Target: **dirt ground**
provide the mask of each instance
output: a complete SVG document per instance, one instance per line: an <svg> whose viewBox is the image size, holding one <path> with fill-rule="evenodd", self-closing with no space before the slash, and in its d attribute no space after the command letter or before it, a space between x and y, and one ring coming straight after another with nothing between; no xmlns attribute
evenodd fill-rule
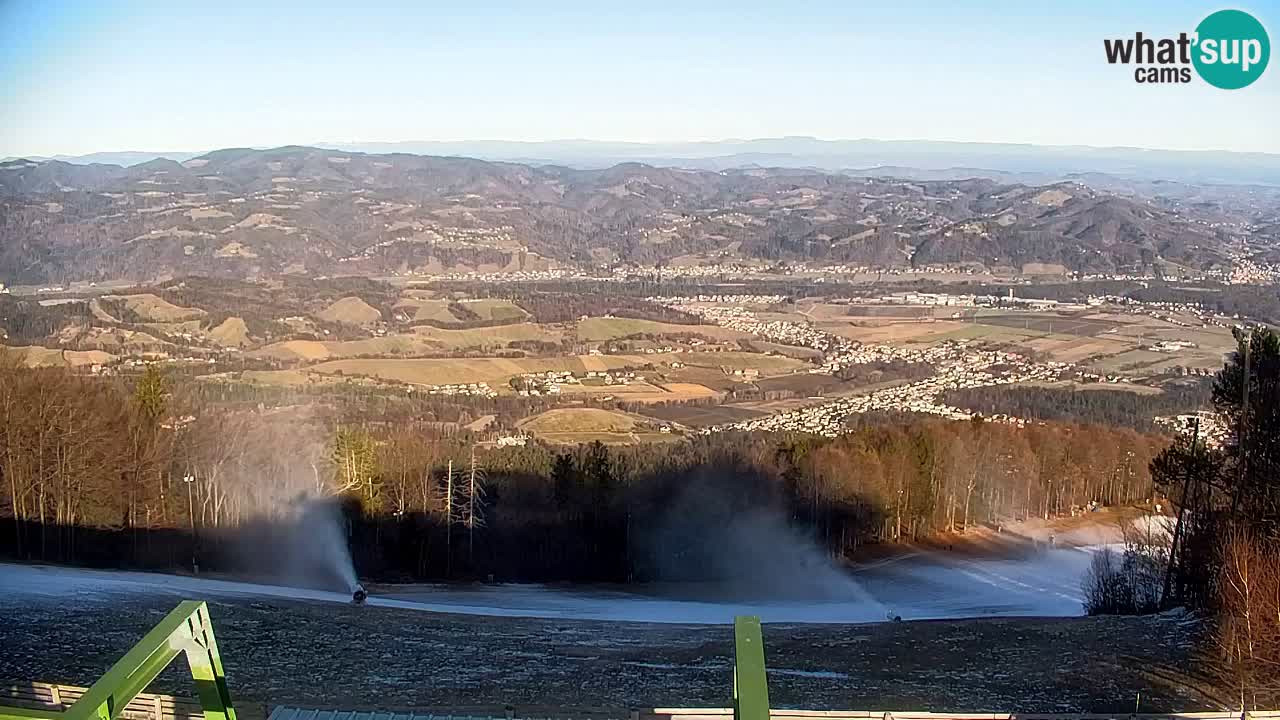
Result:
<svg viewBox="0 0 1280 720"><path fill-rule="evenodd" d="M480 617L296 601L244 600L210 602L233 698L249 701L319 707L393 707L498 704L621 708L728 706L732 692L732 628ZM1142 712L1214 708L1213 701L1174 681L1189 667L1198 623L1180 615L1139 618L995 619L843 625L765 625L764 633L772 702L776 707L887 710L1131 712L1139 698ZM0 683L36 680L85 685L96 679L175 604L178 599L84 597L69 603L0 601ZM190 694L190 679L179 662L151 686L155 691Z"/></svg>

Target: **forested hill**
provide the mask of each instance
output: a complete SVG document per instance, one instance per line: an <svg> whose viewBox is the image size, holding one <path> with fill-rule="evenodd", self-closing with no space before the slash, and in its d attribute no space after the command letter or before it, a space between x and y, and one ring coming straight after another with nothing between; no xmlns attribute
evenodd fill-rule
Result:
<svg viewBox="0 0 1280 720"><path fill-rule="evenodd" d="M152 279L162 275L381 274L400 272L539 270L558 264L599 267L617 263L653 263L694 254L723 259L812 260L885 266L941 264L1015 268L1036 264L1075 270L1140 272L1227 266L1226 248L1259 220L1213 203L1146 202L1067 183L1036 187L983 179L910 181L796 169L691 170L630 163L590 170L402 154L379 155L285 146L271 150L227 149L179 162L161 158L129 167L15 160L0 165L0 283L60 283L72 280Z"/></svg>

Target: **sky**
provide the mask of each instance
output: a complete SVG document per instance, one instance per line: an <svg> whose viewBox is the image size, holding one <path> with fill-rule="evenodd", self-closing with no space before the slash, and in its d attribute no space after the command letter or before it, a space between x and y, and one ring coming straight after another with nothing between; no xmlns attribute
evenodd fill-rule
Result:
<svg viewBox="0 0 1280 720"><path fill-rule="evenodd" d="M1072 2L955 2L820 0L809 2L608 2L415 2L184 2L0 0L0 157L119 151L198 151L226 147L422 140L523 140L582 139L661 142L803 135L831 139L940 140L1280 152L1280 58L1249 88L1224 92L1197 80L1190 85L1138 85L1130 68L1107 65L1102 39L1191 32L1202 18L1223 5L1181 0L1076 0ZM1280 0L1251 0L1233 6L1250 12L1280 41Z"/></svg>

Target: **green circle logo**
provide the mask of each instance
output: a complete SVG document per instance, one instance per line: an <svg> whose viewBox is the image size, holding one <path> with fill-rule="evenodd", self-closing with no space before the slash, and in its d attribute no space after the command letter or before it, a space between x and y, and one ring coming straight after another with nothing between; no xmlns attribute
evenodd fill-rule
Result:
<svg viewBox="0 0 1280 720"><path fill-rule="evenodd" d="M1199 75L1209 84L1222 89L1238 89L1248 86L1260 77L1268 64L1270 52L1269 38L1263 25L1251 15L1239 10L1220 10L1206 17L1196 28L1197 39L1192 61Z"/></svg>

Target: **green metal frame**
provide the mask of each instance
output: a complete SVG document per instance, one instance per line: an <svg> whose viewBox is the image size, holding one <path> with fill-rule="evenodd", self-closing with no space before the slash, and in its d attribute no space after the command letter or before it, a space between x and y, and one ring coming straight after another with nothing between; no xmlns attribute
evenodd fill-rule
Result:
<svg viewBox="0 0 1280 720"><path fill-rule="evenodd" d="M74 703L64 711L37 710L0 706L0 720L115 720L129 703L140 693L180 654L185 654L205 720L237 720L226 683L225 676L206 602L188 600L182 602L148 633L121 659Z"/></svg>
<svg viewBox="0 0 1280 720"><path fill-rule="evenodd" d="M770 720L770 710L761 623L758 616L737 616L735 620L734 707L734 720Z"/></svg>
<svg viewBox="0 0 1280 720"><path fill-rule="evenodd" d="M226 682L224 671L206 602L188 600L182 602L150 631L75 702L64 711L45 710L0 706L0 720L116 720L131 701L140 693L180 654L185 654L205 720L237 720ZM734 706L734 720L769 720L770 712L764 650L760 618L753 616L735 617Z"/></svg>

